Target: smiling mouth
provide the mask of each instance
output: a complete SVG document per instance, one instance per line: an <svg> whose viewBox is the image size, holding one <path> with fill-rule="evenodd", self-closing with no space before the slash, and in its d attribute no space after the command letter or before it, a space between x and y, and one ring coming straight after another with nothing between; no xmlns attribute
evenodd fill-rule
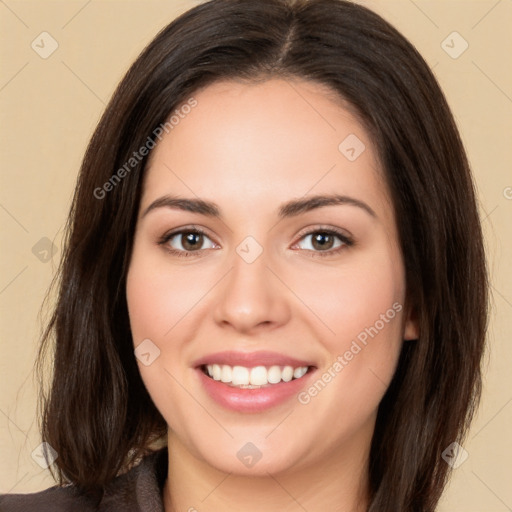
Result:
<svg viewBox="0 0 512 512"><path fill-rule="evenodd" d="M253 389L266 388L296 380L303 378L306 374L311 372L314 368L311 366L277 366L279 365L250 367L213 364L209 364L200 366L202 371L205 375L213 380L226 384L228 386L241 389Z"/></svg>

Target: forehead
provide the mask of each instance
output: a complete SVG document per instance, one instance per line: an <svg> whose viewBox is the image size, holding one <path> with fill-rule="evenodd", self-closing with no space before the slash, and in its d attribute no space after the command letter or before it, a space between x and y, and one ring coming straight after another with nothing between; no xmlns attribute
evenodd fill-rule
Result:
<svg viewBox="0 0 512 512"><path fill-rule="evenodd" d="M374 147L361 123L332 91L317 83L300 80L273 79L257 83L244 83L232 81L218 82L196 92L193 96L197 103L160 141L152 152L146 171L142 207L160 195L170 193L187 196L195 195L234 206L238 197L243 197L244 207L261 207L308 194L337 193L357 196L373 204L375 209L389 209L389 199Z"/></svg>

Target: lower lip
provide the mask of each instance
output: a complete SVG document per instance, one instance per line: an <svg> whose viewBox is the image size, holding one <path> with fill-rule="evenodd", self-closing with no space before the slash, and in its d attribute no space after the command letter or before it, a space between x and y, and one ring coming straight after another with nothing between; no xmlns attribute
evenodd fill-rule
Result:
<svg viewBox="0 0 512 512"><path fill-rule="evenodd" d="M261 412L281 404L294 397L305 387L307 381L314 372L310 370L307 374L298 379L294 379L288 382L282 382L265 387L253 389L243 389L231 386L215 380L209 377L198 367L199 377L203 386L210 397L220 405L228 409L235 411L249 413L256 413Z"/></svg>

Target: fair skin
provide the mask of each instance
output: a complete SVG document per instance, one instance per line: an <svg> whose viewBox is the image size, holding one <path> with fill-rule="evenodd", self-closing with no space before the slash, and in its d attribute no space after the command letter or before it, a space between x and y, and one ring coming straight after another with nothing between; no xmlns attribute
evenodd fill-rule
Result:
<svg viewBox="0 0 512 512"><path fill-rule="evenodd" d="M218 82L194 94L198 105L155 146L147 168L127 282L127 296L134 346L149 338L161 353L148 367L138 362L142 378L155 404L168 424L169 470L163 498L166 511L218 512L227 510L262 511L329 511L360 512L367 507L367 476L370 445L378 407L395 370L403 340L416 338L419 330L406 305L404 266L398 242L396 221L374 147L360 122L320 85L308 81L271 79L260 83ZM246 354L268 351L309 362L308 372L299 381L300 390L283 401L259 411L235 410L212 398L201 381L208 379L195 364L200 358L226 350ZM360 204L343 203L320 206L281 217L278 210L288 201L335 194L356 199ZM164 195L216 203L220 217L163 205L147 208ZM352 162L337 147L351 133L364 143L366 149ZM250 441L262 457L253 466L246 466L236 454ZM345 355L363 330L376 325L378 330L354 356ZM236 248L250 235L258 245L241 245L249 254L264 249L250 264ZM332 376L319 392L307 392L326 373ZM355 241L351 246L336 235L324 233L335 230ZM159 244L163 236L181 229L185 232ZM206 232L197 237L192 228ZM342 366L332 366L343 357Z"/></svg>

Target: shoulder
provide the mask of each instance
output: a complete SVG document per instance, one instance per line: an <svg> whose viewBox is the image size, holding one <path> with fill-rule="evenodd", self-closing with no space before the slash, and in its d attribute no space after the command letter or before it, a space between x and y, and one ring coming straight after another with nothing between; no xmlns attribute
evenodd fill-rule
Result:
<svg viewBox="0 0 512 512"><path fill-rule="evenodd" d="M0 495L0 512L28 512L32 511L43 512L61 512L73 510L80 510L86 512L96 510L94 499L80 493L74 486L62 487L55 486L40 492L25 494L10 494Z"/></svg>
<svg viewBox="0 0 512 512"><path fill-rule="evenodd" d="M126 512L152 512L163 511L162 492L167 474L167 449L164 448L147 456L136 466L126 473L115 478L104 490L101 496L97 497L81 493L78 488L72 485L64 486L55 486L39 492L24 494L6 494L0 495L0 512L64 512L80 510L82 512L112 512L119 510Z"/></svg>

